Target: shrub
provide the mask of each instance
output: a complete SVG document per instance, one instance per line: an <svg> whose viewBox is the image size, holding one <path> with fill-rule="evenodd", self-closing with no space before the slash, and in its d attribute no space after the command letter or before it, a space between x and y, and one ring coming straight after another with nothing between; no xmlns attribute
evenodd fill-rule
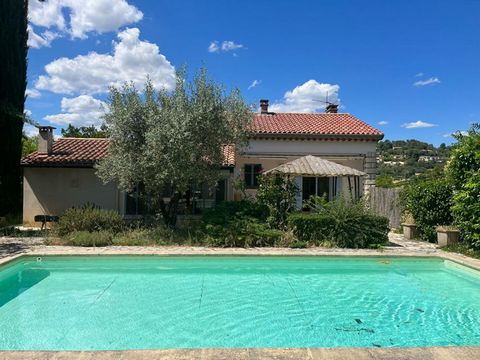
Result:
<svg viewBox="0 0 480 360"><path fill-rule="evenodd" d="M480 250L480 170L471 175L463 187L454 195L454 204L452 208L454 218L456 224L462 232L463 239L474 249Z"/></svg>
<svg viewBox="0 0 480 360"><path fill-rule="evenodd" d="M471 175L477 171L480 171L480 124L473 124L466 135L459 133L453 135L458 142L453 147L451 157L446 168L448 177L452 182L455 190L460 190L465 183L467 182Z"/></svg>
<svg viewBox="0 0 480 360"><path fill-rule="evenodd" d="M287 224L287 218L288 214L295 210L296 196L298 189L293 178L285 176L273 175L266 176L261 176L259 180L259 188L256 196L259 203L264 205L268 210L268 214L267 222L272 228L285 229Z"/></svg>
<svg viewBox="0 0 480 360"><path fill-rule="evenodd" d="M301 249L306 248L308 247L308 243L303 241L296 241L289 244L289 248L296 249Z"/></svg>
<svg viewBox="0 0 480 360"><path fill-rule="evenodd" d="M57 224L55 224L54 229L57 235L64 236L76 231L86 231L90 232L107 231L114 233L121 231L123 227L123 219L117 212L110 210L104 210L96 207L90 204L87 204L80 208L68 208L60 218Z"/></svg>
<svg viewBox="0 0 480 360"><path fill-rule="evenodd" d="M204 229L206 236L205 243L212 246L233 247L274 246L282 236L283 232L275 229L271 229L265 221L268 214L268 208L264 205L248 200L244 200L239 202L222 202L213 208L206 211L203 217Z"/></svg>
<svg viewBox="0 0 480 360"><path fill-rule="evenodd" d="M434 180L414 181L403 188L401 195L401 202L405 212L410 213L413 217L419 233L420 238L426 241L434 242L436 238L436 226L441 225L447 225L451 224L452 220L451 208L452 204L453 189L450 181L443 179L432 179Z"/></svg>
<svg viewBox="0 0 480 360"><path fill-rule="evenodd" d="M204 224L215 225L225 225L236 218L249 217L261 220L265 220L268 215L268 208L261 204L248 200L244 200L236 202L221 202L214 207L205 211L202 220Z"/></svg>
<svg viewBox="0 0 480 360"><path fill-rule="evenodd" d="M209 245L225 247L252 247L273 246L282 238L283 232L276 229L272 229L266 224L252 217L239 217L222 225L206 224L205 229L207 236L207 242Z"/></svg>
<svg viewBox="0 0 480 360"><path fill-rule="evenodd" d="M366 248L375 245L380 245L385 244L388 240L389 222L387 218L371 214L365 205L362 201L347 201L341 198L331 202L327 202L321 198L314 198L309 203L312 212L308 213L297 213L291 214L288 218L289 227L293 230L299 241L308 242L317 245L322 245L327 244L347 248Z"/></svg>
<svg viewBox="0 0 480 360"><path fill-rule="evenodd" d="M454 136L458 141L454 146L450 160L447 166L447 175L452 180L455 191L454 202L452 209L455 224L462 230L462 237L466 241L467 245L474 249L480 249L480 144L480 124L473 124L467 135L463 135L459 133Z"/></svg>
<svg viewBox="0 0 480 360"><path fill-rule="evenodd" d="M75 231L70 233L64 237L64 244L73 246L96 247L108 246L112 244L113 234L107 231L96 231L92 232L86 231Z"/></svg>

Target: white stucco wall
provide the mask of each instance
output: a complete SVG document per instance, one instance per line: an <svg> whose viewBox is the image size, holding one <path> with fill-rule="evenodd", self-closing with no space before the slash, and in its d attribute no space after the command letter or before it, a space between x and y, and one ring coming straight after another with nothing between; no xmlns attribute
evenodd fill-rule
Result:
<svg viewBox="0 0 480 360"><path fill-rule="evenodd" d="M103 185L101 181L95 174L95 170L90 168L24 168L23 224L28 225L39 225L34 223L34 215L60 215L68 208L75 206L81 206L88 202L105 209L110 209L120 211L123 201L122 197L114 184Z"/></svg>
<svg viewBox="0 0 480 360"><path fill-rule="evenodd" d="M259 140L251 139L248 146L249 147L239 150L246 154L282 154L315 155L319 156L328 154L333 155L346 155L365 154L376 151L376 142L364 141L336 141L314 140L269 140L263 139Z"/></svg>
<svg viewBox="0 0 480 360"><path fill-rule="evenodd" d="M277 140L255 139L250 141L248 147L242 149L238 149L238 154L236 159L235 176L243 176L244 164L261 164L264 171L269 170L286 162L291 161L306 155L313 155L365 172L371 172L366 167L366 160L369 154L376 153L376 142L358 141L294 140ZM339 189L345 195L349 195L348 186L348 182L340 180ZM256 189L247 189L247 194L255 197ZM360 188L364 189L365 183L367 178L361 178Z"/></svg>

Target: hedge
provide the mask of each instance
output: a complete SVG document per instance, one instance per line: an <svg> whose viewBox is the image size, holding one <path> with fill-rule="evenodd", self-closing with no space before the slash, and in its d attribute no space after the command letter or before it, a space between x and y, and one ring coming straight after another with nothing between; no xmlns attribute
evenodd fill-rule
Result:
<svg viewBox="0 0 480 360"><path fill-rule="evenodd" d="M344 248L367 248L376 245L382 245L388 243L389 222L387 218L369 214L361 214L357 216L353 216L341 218L327 213L294 213L289 216L288 220L289 228L291 228L299 241L306 241L313 244L318 245L328 242L336 246Z"/></svg>

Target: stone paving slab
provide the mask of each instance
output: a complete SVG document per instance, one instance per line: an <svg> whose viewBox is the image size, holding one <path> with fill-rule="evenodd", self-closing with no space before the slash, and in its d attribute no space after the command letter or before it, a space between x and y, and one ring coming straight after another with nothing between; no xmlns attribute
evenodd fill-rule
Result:
<svg viewBox="0 0 480 360"><path fill-rule="evenodd" d="M430 348L386 348L382 349L360 348L318 348L312 349L308 348L302 349L187 349L153 350L105 351L89 351L83 352L75 351L69 352L65 351L55 352L29 351L0 351L0 359L5 360L116 360L160 359L165 360L202 360L206 359L217 360L223 359L234 360L294 360L298 359L313 360L388 360L392 359L411 360L480 360L480 347L432 347Z"/></svg>

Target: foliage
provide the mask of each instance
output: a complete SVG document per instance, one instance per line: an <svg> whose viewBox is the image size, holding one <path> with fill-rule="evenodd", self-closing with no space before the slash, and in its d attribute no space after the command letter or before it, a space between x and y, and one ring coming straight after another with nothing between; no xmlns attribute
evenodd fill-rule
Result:
<svg viewBox="0 0 480 360"><path fill-rule="evenodd" d="M388 236L389 226L388 219L380 216L366 214L355 216L347 216L337 217L327 212L315 213L294 213L290 215L288 219L290 228L292 228L299 240L317 245L322 245L329 243L342 248L368 248L375 244L382 245L388 241Z"/></svg>
<svg viewBox="0 0 480 360"><path fill-rule="evenodd" d="M268 215L268 209L265 205L247 200L243 200L238 202L222 202L215 207L206 211L203 217L204 228L207 236L206 241L209 245L227 247L273 246L282 237L283 232L271 228L264 222Z"/></svg>
<svg viewBox="0 0 480 360"><path fill-rule="evenodd" d="M392 188L396 186L394 182L394 178L392 176L386 175L381 175L376 177L376 185L377 187L388 188Z"/></svg>
<svg viewBox="0 0 480 360"><path fill-rule="evenodd" d="M23 134L22 139L22 157L26 156L38 150L38 146L39 138L38 136L34 136L30 137L26 136L24 132Z"/></svg>
<svg viewBox="0 0 480 360"><path fill-rule="evenodd" d="M2 134L2 141L0 141L0 152L1 156L0 167L0 216L10 213L14 213L21 208L21 179L20 162L22 151L22 131L24 119L24 108L26 84L27 56L28 49L27 44L28 35L27 30L27 18L28 2L23 0L1 0L0 5L0 47L2 51L0 57L0 134Z"/></svg>
<svg viewBox="0 0 480 360"><path fill-rule="evenodd" d="M228 222L224 225L218 225L208 224L204 227L207 235L207 243L214 246L229 247L252 247L273 246L281 239L283 232L276 229L272 229L266 224L253 217L238 217Z"/></svg>
<svg viewBox="0 0 480 360"><path fill-rule="evenodd" d="M105 210L98 208L91 204L87 204L79 208L71 208L66 210L64 214L60 217L58 222L54 226L54 231L57 235L62 236L78 231L96 232L103 231L109 231L116 233L122 230L123 226L123 219L117 212L110 210Z"/></svg>
<svg viewBox="0 0 480 360"><path fill-rule="evenodd" d="M480 259L480 249L475 249L468 245L469 244L462 243L458 243L456 244L452 244L441 248L441 250L449 252L459 253L467 256L475 258Z"/></svg>
<svg viewBox="0 0 480 360"><path fill-rule="evenodd" d="M66 235L63 240L64 245L74 246L91 247L102 247L112 245L113 241L113 234L109 231L104 230L102 231L92 231L94 232L86 231L74 231Z"/></svg>
<svg viewBox="0 0 480 360"><path fill-rule="evenodd" d="M100 129L97 129L94 125L88 126L76 127L71 124L70 123L66 129L61 129L61 133L63 137L82 138L104 138L108 137L108 129L105 124L101 125Z"/></svg>
<svg viewBox="0 0 480 360"><path fill-rule="evenodd" d="M413 181L403 188L401 195L401 204L405 211L412 215L418 230L421 239L432 242L436 240L436 233L435 228L439 225L449 225L453 221L450 209L452 205L452 201L453 191L451 183L447 180L443 179L434 179L430 180L421 180Z"/></svg>
<svg viewBox="0 0 480 360"><path fill-rule="evenodd" d="M24 238L29 237L44 237L48 235L48 230L36 230L38 229L30 230L32 229L26 230L21 230L16 227L17 226L12 226L6 225L8 226L1 227L3 225L0 225L0 237L2 236L11 237L20 237Z"/></svg>
<svg viewBox="0 0 480 360"><path fill-rule="evenodd" d="M287 215L295 210L296 196L298 189L292 177L273 175L269 175L267 176L260 176L259 181L259 188L256 197L260 204L264 205L268 208L269 214L267 222L272 228L285 229L287 225Z"/></svg>
<svg viewBox="0 0 480 360"><path fill-rule="evenodd" d="M473 124L466 135L459 133L453 134L457 141L453 148L452 154L447 166L447 175L452 182L455 190L460 190L472 174L480 170L480 124Z"/></svg>
<svg viewBox="0 0 480 360"><path fill-rule="evenodd" d="M332 201L327 201L325 197L313 196L308 201L305 206L314 212L319 213L323 213L327 212L332 215L338 217L344 216L351 217L356 217L362 215L366 215L371 214L366 204L363 199L353 200L348 200L342 197L340 197Z"/></svg>
<svg viewBox="0 0 480 360"><path fill-rule="evenodd" d="M317 245L321 245L327 243L340 247L353 248L364 248L369 247L375 244L385 244L388 240L389 222L387 218L382 217L371 214L363 201L348 201L342 198L329 202L320 197L315 197L307 204L311 209L311 213L296 213L289 215L288 220L289 227L293 230L299 241L305 241Z"/></svg>
<svg viewBox="0 0 480 360"><path fill-rule="evenodd" d="M308 243L304 241L296 241L289 244L289 245L290 248L295 249L301 249L306 248L308 247Z"/></svg>
<svg viewBox="0 0 480 360"><path fill-rule="evenodd" d="M480 250L480 169L469 176L466 182L454 196L454 203L452 210L456 225L462 231L462 235L465 241L474 249Z"/></svg>
<svg viewBox="0 0 480 360"><path fill-rule="evenodd" d="M400 140L392 141L388 140L380 141L377 145L377 152L379 157L378 172L379 177L388 176L396 180L402 180L412 178L436 168L443 169L445 161L449 156L451 148L443 143L438 147L418 140L411 139L409 140ZM421 161L421 156L432 156L433 158L426 161Z"/></svg>
<svg viewBox="0 0 480 360"><path fill-rule="evenodd" d="M223 226L240 218L247 217L258 219L264 221L268 215L268 208L261 204L248 200L243 200L236 202L228 201L222 202L210 209L205 210L202 219L204 224L217 225Z"/></svg>
<svg viewBox="0 0 480 360"><path fill-rule="evenodd" d="M187 79L185 71L177 72L176 88L172 92L163 91L157 92L148 80L143 95L131 85L126 85L120 90L112 88L110 92L109 111L105 116L105 122L109 130L111 142L108 155L99 165L98 175L106 182L115 181L121 190L131 192L137 184L144 184L145 194L160 211L166 224L175 227L178 203L180 198L190 187L192 183L214 185L220 177L220 170L224 161L222 147L226 144L242 145L246 143L248 126L252 118L251 109L245 102L237 89L226 96L222 87L209 80L206 70L202 69L190 83Z"/></svg>
<svg viewBox="0 0 480 360"><path fill-rule="evenodd" d="M454 205L452 209L455 224L462 230L462 235L467 244L476 250L480 249L480 162L480 124L473 124L465 136L461 133L453 134L457 141L453 148L452 155L447 167L447 176L452 181L455 192L454 199Z"/></svg>

